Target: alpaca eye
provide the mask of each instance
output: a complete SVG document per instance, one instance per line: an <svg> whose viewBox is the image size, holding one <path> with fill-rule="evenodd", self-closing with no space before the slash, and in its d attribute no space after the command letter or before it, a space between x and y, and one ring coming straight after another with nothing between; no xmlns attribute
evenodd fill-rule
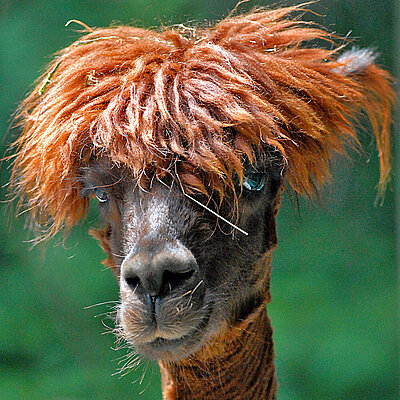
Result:
<svg viewBox="0 0 400 400"><path fill-rule="evenodd" d="M102 203L107 202L109 198L107 193L103 190L99 188L95 188L94 191L93 191L98 201Z"/></svg>
<svg viewBox="0 0 400 400"><path fill-rule="evenodd" d="M263 188L265 183L265 179L264 174L260 173L249 173L244 176L243 181L243 187L248 190L251 191L261 191Z"/></svg>

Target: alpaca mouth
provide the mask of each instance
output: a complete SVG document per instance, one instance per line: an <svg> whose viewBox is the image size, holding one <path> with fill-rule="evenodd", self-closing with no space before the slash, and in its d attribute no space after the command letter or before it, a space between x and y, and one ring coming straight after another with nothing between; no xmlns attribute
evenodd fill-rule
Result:
<svg viewBox="0 0 400 400"><path fill-rule="evenodd" d="M212 312L212 307L210 306L206 314L199 324L194 327L186 334L179 338L170 339L162 337L158 337L150 342L135 344L136 350L144 356L157 361L161 360L170 361L178 361L188 356L198 350L201 346L206 336L206 329L209 323Z"/></svg>

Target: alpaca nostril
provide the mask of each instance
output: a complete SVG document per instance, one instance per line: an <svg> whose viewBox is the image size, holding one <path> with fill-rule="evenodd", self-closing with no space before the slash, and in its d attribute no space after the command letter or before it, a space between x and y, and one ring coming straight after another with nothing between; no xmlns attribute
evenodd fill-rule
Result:
<svg viewBox="0 0 400 400"><path fill-rule="evenodd" d="M179 272L175 272L168 269L164 271L162 279L162 284L163 288L167 289L170 291L174 290L174 289L184 285L193 275L195 271L194 269L186 270L188 271Z"/></svg>
<svg viewBox="0 0 400 400"><path fill-rule="evenodd" d="M150 297L157 297L168 294L173 290L184 285L192 277L196 270L192 269L186 271L180 272L173 271L173 268L170 269L166 269L159 274L158 276L156 275L144 272L138 275L130 274L124 277L125 282L131 291L136 291L139 287L145 291Z"/></svg>
<svg viewBox="0 0 400 400"><path fill-rule="evenodd" d="M121 278L122 290L130 292L137 292L138 296L148 295L152 297L160 297L169 296L173 290L181 291L190 290L200 274L199 267L192 253L185 248L176 246L175 249L171 244L167 250L147 252L142 249L131 256L126 258L121 267Z"/></svg>
<svg viewBox="0 0 400 400"><path fill-rule="evenodd" d="M137 276L127 276L129 277L125 277L125 281L129 288L133 291L135 291L140 284L140 278Z"/></svg>

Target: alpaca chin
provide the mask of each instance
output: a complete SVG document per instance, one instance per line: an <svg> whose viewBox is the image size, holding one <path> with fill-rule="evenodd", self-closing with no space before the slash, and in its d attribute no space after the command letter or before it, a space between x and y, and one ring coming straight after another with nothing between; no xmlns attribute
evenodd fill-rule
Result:
<svg viewBox="0 0 400 400"><path fill-rule="evenodd" d="M134 342L133 345L138 352L148 358L157 361L171 361L175 362L180 361L189 357L199 350L209 338L207 333L208 331L208 325L210 320L211 310L210 310L199 324L195 326L186 334L180 337L181 338L168 339L169 334L167 331L162 337L157 337L151 341L142 343Z"/></svg>

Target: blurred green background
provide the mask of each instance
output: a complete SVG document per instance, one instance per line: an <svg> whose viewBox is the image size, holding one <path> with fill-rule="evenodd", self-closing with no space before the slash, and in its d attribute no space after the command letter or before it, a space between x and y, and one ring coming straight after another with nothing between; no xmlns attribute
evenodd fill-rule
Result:
<svg viewBox="0 0 400 400"><path fill-rule="evenodd" d="M378 177L377 153L371 136L363 134L365 153L352 155L352 161L342 157L333 161L334 182L322 191L314 204L301 200L298 208L294 198L286 197L279 218L280 245L273 260L273 301L269 309L275 331L280 400L371 399L398 400L398 337L397 309L398 303L395 234L395 189L390 186L383 206L374 207ZM145 360L141 368L122 377L114 374L122 365L126 351L114 351L114 336L108 332L113 323L107 316L114 303L87 308L96 303L118 300L118 287L111 273L99 264L103 255L96 242L87 235L88 227L96 221L95 213L90 214L88 220L77 227L64 243L61 236L30 251L31 244L24 241L33 237L25 227L24 216L14 220L15 211L4 203L7 198L4 186L1 193L4 210L0 215L0 399L80 399L161 399L158 368ZM8 129L12 113L53 53L77 39L77 26L63 27L67 20L78 19L91 26L103 26L118 22L149 27L191 21L218 20L236 5L236 0L69 0L0 0L0 109L1 153L19 132ZM306 16L343 36L350 33L358 45L376 48L380 54L379 63L394 73L396 0L323 0L309 7L319 14ZM2 186L7 183L10 174L4 162L0 175ZM263 0L243 5L243 11L255 5L272 4Z"/></svg>

